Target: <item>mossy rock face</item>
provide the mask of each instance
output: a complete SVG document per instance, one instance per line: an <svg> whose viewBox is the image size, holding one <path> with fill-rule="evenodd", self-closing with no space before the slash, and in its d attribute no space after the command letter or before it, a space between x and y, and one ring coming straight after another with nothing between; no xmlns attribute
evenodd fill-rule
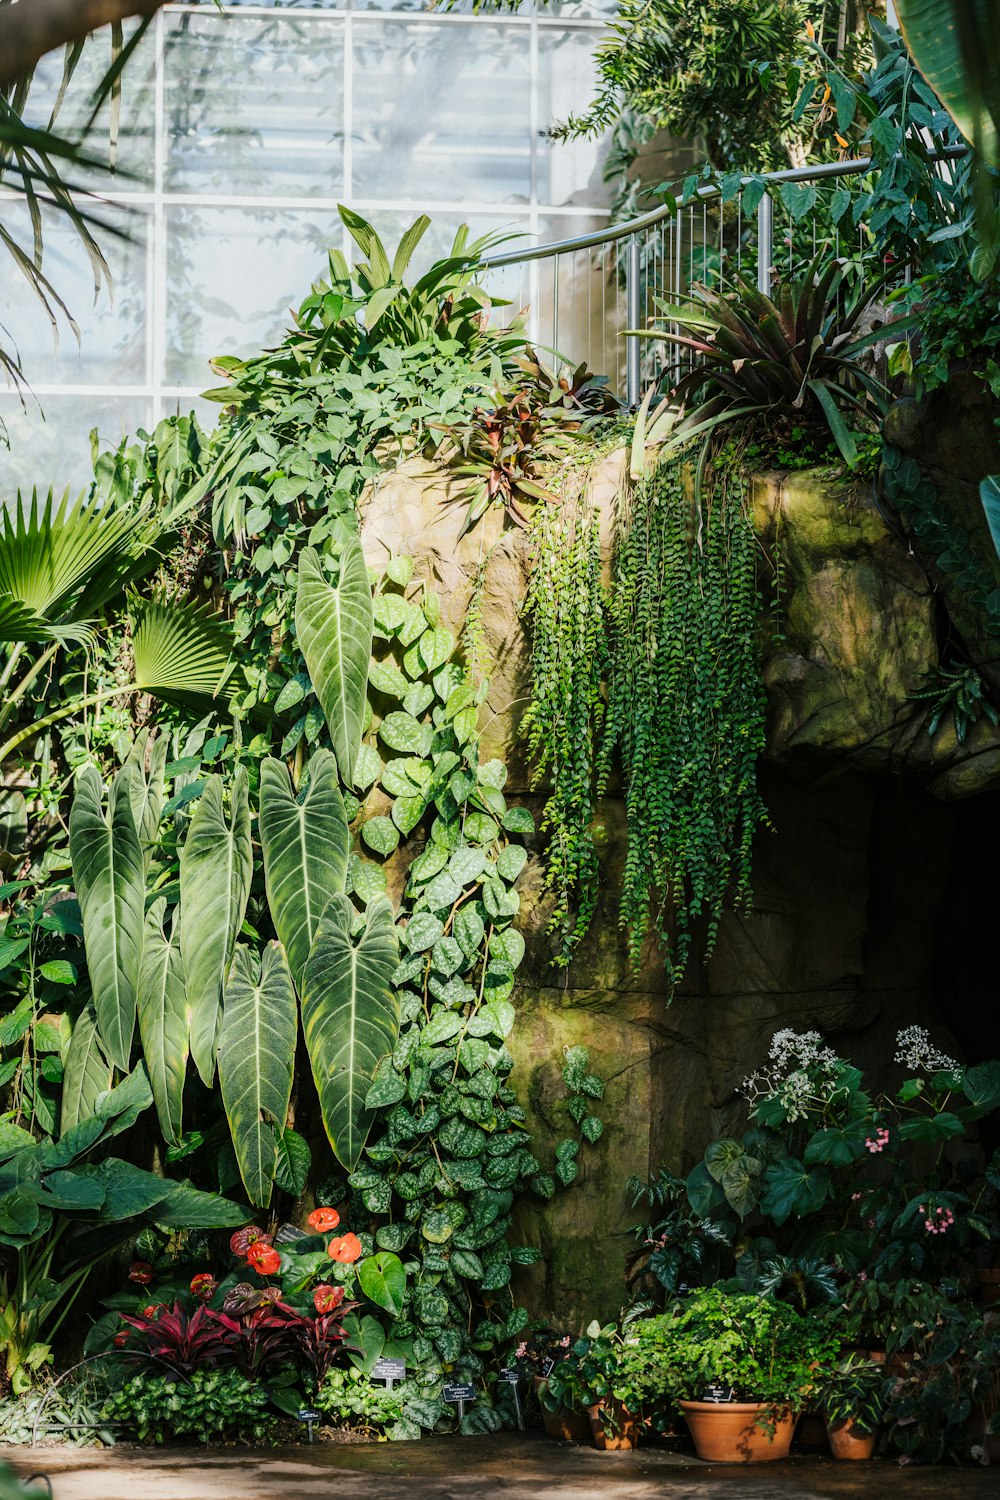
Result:
<svg viewBox="0 0 1000 1500"><path fill-rule="evenodd" d="M627 831L621 797L605 797L597 814L602 886L592 928L565 972L552 969L541 840L518 882L526 953L515 995L514 1076L542 1164L551 1168L557 1141L574 1135L561 1078L565 1047L584 1045L606 1087L601 1140L580 1146L578 1179L547 1203L522 1201L513 1235L542 1249L542 1262L518 1271L514 1290L532 1311L567 1329L616 1315L622 1303L624 1266L641 1213L625 1199L629 1176L649 1177L662 1163L685 1173L714 1136L741 1129L746 1116L738 1086L766 1057L769 1038L779 1026L820 1030L861 1064L883 1070L902 1024L927 1024L944 1050L958 1052L935 1007L931 940L948 876L946 799L1000 786L1000 737L982 722L962 747L948 725L931 741L923 708L911 700L938 659L935 602L926 574L865 489L828 470L757 477L751 495L763 556L781 557L783 639L775 641L770 610L760 620L770 727L761 783L773 827L760 833L755 859L753 913L725 915L710 963L695 956L672 1002L655 937L649 940L637 971L631 970L617 913ZM481 721L481 753L509 764L508 796L541 811L544 789L532 790L520 727L530 690L530 647L519 613L530 571L529 539L495 513L464 538L461 487L415 458L381 481L364 508L363 539L368 562L381 565L390 553L413 555L417 574L440 592L444 622L460 635L480 575L481 636L491 679L490 701ZM591 475L609 560L613 502L626 457L616 452ZM389 887L397 890L403 871L392 866Z"/></svg>

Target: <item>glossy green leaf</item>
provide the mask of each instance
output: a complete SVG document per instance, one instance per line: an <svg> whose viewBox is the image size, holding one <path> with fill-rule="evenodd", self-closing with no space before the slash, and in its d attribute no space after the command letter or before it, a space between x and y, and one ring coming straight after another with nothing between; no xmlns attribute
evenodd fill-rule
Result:
<svg viewBox="0 0 1000 1500"><path fill-rule="evenodd" d="M240 768L233 781L229 816L224 809L221 777L208 778L180 854L181 946L189 1019L192 1058L205 1085L210 1087L214 1074L223 987L233 949L245 915L252 870L252 853L247 776Z"/></svg>
<svg viewBox="0 0 1000 1500"><path fill-rule="evenodd" d="M300 799L295 796L285 764L269 758L262 763L259 825L268 900L277 933L285 949L293 978L298 984L322 913L332 896L345 890L350 834L333 754L319 749L310 761L308 786Z"/></svg>
<svg viewBox="0 0 1000 1500"><path fill-rule="evenodd" d="M143 858L130 804L131 771L125 767L112 782L105 811L101 776L93 765L86 766L78 779L70 817L70 852L83 925L85 945L98 1031L110 1061L127 1072L136 1017L136 997L142 954L145 885Z"/></svg>
<svg viewBox="0 0 1000 1500"><path fill-rule="evenodd" d="M358 1266L358 1279L361 1289L366 1297L394 1317L398 1317L403 1310L406 1290L406 1275L402 1263L396 1255L387 1251L381 1251L362 1260Z"/></svg>
<svg viewBox="0 0 1000 1500"><path fill-rule="evenodd" d="M60 1130L63 1134L78 1125L80 1121L93 1115L98 1098L112 1087L113 1069L101 1046L93 1003L89 1000L74 1025L67 1052L60 1104Z"/></svg>
<svg viewBox="0 0 1000 1500"><path fill-rule="evenodd" d="M374 1118L364 1102L380 1059L392 1051L399 1031L399 1006L391 981L398 959L398 945L391 904L381 897L367 907L364 929L356 944L351 937L353 907L345 896L334 896L323 914L303 976L302 995L303 1028L326 1131L338 1160L350 1171L355 1168Z"/></svg>
<svg viewBox="0 0 1000 1500"><path fill-rule="evenodd" d="M295 622L297 639L328 726L340 773L347 785L353 784L354 769L362 737L373 632L372 593L360 542L355 536L343 547L339 582L335 588L326 581L317 552L305 547L300 556Z"/></svg>
<svg viewBox="0 0 1000 1500"><path fill-rule="evenodd" d="M219 1073L221 1090L242 1180L251 1202L258 1207L267 1207L278 1163L280 1138L285 1126L292 1088L297 1026L296 994L283 948L276 942L268 944L260 958L242 944L236 950L225 992L219 1051Z"/></svg>
<svg viewBox="0 0 1000 1500"><path fill-rule="evenodd" d="M148 912L145 925L143 958L138 995L138 1017L144 1057L161 1130L167 1142L174 1144L179 1140L182 1128L182 1102L188 1051L188 1023L187 1002L176 912L170 937L165 936L163 922L166 903L160 899Z"/></svg>

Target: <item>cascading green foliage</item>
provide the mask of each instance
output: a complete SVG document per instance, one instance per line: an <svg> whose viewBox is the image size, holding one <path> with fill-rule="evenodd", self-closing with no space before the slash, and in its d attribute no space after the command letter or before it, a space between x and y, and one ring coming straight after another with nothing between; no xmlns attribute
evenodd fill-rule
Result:
<svg viewBox="0 0 1000 1500"><path fill-rule="evenodd" d="M547 780L552 784L540 824L548 836L546 882L555 897L549 927L560 943L554 961L564 966L589 927L599 892L599 864L593 828L596 769L605 712L604 684L610 669L605 623L598 518L585 493L557 505L539 505L532 520L533 567L524 609L532 637L532 700L523 722L532 763L532 786Z"/></svg>
<svg viewBox="0 0 1000 1500"><path fill-rule="evenodd" d="M725 901L749 902L752 837L766 815L756 785L756 764L764 745L764 699L754 640L759 604L755 580L755 542L747 507L745 483L734 460L718 462L695 499L681 460L662 461L619 497L609 618L612 665L605 748L619 747L625 787L629 839L619 920L628 931L631 958L637 966L652 921L668 948L673 981L680 979L690 950L692 922L706 919L706 950L711 951Z"/></svg>
<svg viewBox="0 0 1000 1500"><path fill-rule="evenodd" d="M547 880L556 895L550 928L560 943L555 962L567 964L593 918L600 877L594 823L597 801L605 793L615 753L619 753L625 789L628 841L620 914L636 967L652 921L660 932L674 983L684 970L695 918L706 917L709 952L725 901L748 901L752 838L765 813L756 788L756 762L764 743L763 691L754 643L759 604L755 580L755 545L737 456L727 449L696 488L681 456L665 460L621 491L616 513L610 588L602 583L600 537L586 489L534 518L535 564L526 605L533 641L533 692L527 722L536 782L551 781L542 823L549 836Z"/></svg>

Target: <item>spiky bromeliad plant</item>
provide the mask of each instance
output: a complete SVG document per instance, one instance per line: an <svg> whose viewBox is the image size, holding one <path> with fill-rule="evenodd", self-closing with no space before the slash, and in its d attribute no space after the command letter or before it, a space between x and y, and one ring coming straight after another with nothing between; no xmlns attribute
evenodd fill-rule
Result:
<svg viewBox="0 0 1000 1500"><path fill-rule="evenodd" d="M692 363L671 388L669 403L645 432L646 443L665 438L670 449L699 434L706 438L722 425L743 418L769 419L791 413L827 426L845 461L854 467L859 457L848 419L868 420L886 411L890 394L882 381L861 366L857 357L866 347L897 335L910 321L902 317L861 335L858 327L883 297L891 279L888 275L865 288L854 289L846 279L846 263L821 250L800 276L777 284L770 298L737 271L717 289L695 285L689 305L656 301L659 316L671 327L628 331L632 336L657 338L686 351Z"/></svg>

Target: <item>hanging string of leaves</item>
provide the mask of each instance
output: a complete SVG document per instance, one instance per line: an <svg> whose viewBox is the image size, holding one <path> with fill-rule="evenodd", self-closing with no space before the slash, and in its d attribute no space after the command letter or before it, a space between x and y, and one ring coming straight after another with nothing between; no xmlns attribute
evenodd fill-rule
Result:
<svg viewBox="0 0 1000 1500"><path fill-rule="evenodd" d="M593 819L618 751L625 793L628 841L619 915L635 968L653 924L662 942L672 983L679 981L690 951L693 923L705 919L705 953L711 953L724 905L750 902L752 836L767 815L757 789L756 764L764 744L764 695L755 641L760 602L755 577L755 542L738 455L729 447L694 485L682 454L660 462L634 486L623 486L616 509L611 586L602 588L597 520L585 496L575 505L540 507L534 524L535 564L526 607L533 637L533 702L527 718L535 781L552 781L541 825L549 834L548 882L557 896L550 927L560 943L555 962L565 964L591 922L600 885Z"/></svg>
<svg viewBox="0 0 1000 1500"><path fill-rule="evenodd" d="M565 967L590 924L598 896L599 865L593 827L596 769L605 710L604 683L610 668L605 627L598 516L587 496L558 506L537 506L532 523L533 567L524 609L533 638L533 695L523 723L532 764L532 787L548 778L552 789L540 821L548 840L546 880L555 897L549 929L559 940L554 962Z"/></svg>
<svg viewBox="0 0 1000 1500"><path fill-rule="evenodd" d="M674 983L681 977L690 950L692 922L706 918L706 953L711 953L725 901L746 906L751 896L751 854L754 831L767 816L756 783L756 764L764 745L764 696L755 645L759 601L755 578L755 542L738 460L720 460L694 488L680 457L659 463L634 486L621 492L616 518L613 578L608 614L612 666L605 743L619 748L625 785L628 843L619 921L628 932L631 960L636 966L651 922L657 923Z"/></svg>

